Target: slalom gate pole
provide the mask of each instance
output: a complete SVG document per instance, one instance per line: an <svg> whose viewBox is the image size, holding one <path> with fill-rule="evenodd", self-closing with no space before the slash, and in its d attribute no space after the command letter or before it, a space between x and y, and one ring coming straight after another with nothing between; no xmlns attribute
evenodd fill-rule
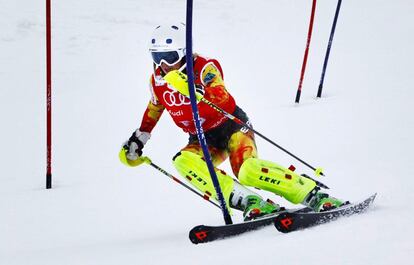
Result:
<svg viewBox="0 0 414 265"><path fill-rule="evenodd" d="M313 0L311 13L309 25L308 34L306 45L305 52L302 65L300 78L295 101L297 103L299 103L300 99L302 86L306 67L308 55L311 39L313 27L314 17L316 6L316 0Z"/></svg>
<svg viewBox="0 0 414 265"><path fill-rule="evenodd" d="M317 176L321 175L324 176L324 175L321 168L316 168L312 166L311 165L295 155L276 143L259 132L249 125L238 118L222 109L213 103L204 98L201 98L202 103L203 102L214 109L222 114L231 120L251 130L256 134L262 138L278 148L288 154L302 163L313 170Z"/></svg>
<svg viewBox="0 0 414 265"><path fill-rule="evenodd" d="M333 22L331 30L327 48L323 66L321 77L318 89L317 96L319 98L321 97L323 86L325 74L329 58L331 47L333 40L335 32L338 16L339 14L342 1L343 0L338 0L338 1Z"/></svg>
<svg viewBox="0 0 414 265"><path fill-rule="evenodd" d="M51 75L51 0L46 0L46 165L46 189L52 189L52 165L51 167L52 147L52 103L51 92L52 94Z"/></svg>
<svg viewBox="0 0 414 265"><path fill-rule="evenodd" d="M192 42L192 26L193 4L193 0L187 0L186 17L186 63L188 78L188 86L193 116L199 142L202 149L207 166L215 189L216 190L217 198L220 204L224 219L225 224L231 224L233 223L222 192L220 186L210 154L208 149L206 140L203 131L199 116L195 91L194 83Z"/></svg>
<svg viewBox="0 0 414 265"><path fill-rule="evenodd" d="M210 200L210 197L206 196L204 196L191 187L186 184L179 179L175 177L171 174L166 171L157 165L152 162L148 157L141 157L141 159L143 159L145 163L151 166L168 177L176 182L194 193L205 200L209 202L215 206L219 208L221 207L216 203L215 202Z"/></svg>

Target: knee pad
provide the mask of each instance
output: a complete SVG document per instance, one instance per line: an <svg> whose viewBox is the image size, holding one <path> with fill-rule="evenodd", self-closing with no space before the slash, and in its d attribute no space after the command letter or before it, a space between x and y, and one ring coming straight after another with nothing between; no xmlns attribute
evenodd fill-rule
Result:
<svg viewBox="0 0 414 265"><path fill-rule="evenodd" d="M187 151L180 151L173 159L173 163L178 172L192 185L196 188L203 194L208 197L212 197L217 200L217 195L206 163L200 155ZM228 206L230 205L229 202L230 195L233 190L234 184L233 178L228 175L223 171L218 169L214 169L218 178L223 195Z"/></svg>
<svg viewBox="0 0 414 265"><path fill-rule="evenodd" d="M299 175L296 173L273 162L263 160L256 158L248 158L242 165L238 177L240 182L245 185L251 186L275 193L276 194L283 197L289 201L295 204L301 203L310 192L315 188L316 184L313 180L307 178Z"/></svg>

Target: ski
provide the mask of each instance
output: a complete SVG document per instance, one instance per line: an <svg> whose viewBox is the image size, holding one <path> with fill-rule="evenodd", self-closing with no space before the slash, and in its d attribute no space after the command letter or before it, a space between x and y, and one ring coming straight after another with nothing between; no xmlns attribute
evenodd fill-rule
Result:
<svg viewBox="0 0 414 265"><path fill-rule="evenodd" d="M260 218L253 220L235 224L215 226L199 225L194 227L189 233L189 238L192 243L196 244L200 243L204 243L237 235L247 232L259 229L274 223L276 217L285 213L306 212L311 210L305 207L305 208L294 209L286 210Z"/></svg>
<svg viewBox="0 0 414 265"><path fill-rule="evenodd" d="M286 212L282 213L274 218L274 224L278 231L285 233L291 232L326 223L333 221L341 217L346 216L350 216L365 211L373 202L377 194L375 193L365 200L359 203L351 204L344 205L344 206L330 211L322 212L309 212L305 213L297 212Z"/></svg>

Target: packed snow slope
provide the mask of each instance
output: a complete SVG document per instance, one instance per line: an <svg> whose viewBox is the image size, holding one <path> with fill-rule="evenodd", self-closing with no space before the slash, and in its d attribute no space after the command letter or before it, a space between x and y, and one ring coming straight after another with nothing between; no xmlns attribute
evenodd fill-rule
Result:
<svg viewBox="0 0 414 265"><path fill-rule="evenodd" d="M188 239L188 231L197 224L223 224L221 212L147 165L128 169L118 161L117 154L122 144L139 125L142 114L150 97L148 83L151 72L151 60L147 50L150 33L156 24L168 21L185 21L185 0L91 0L53 1L53 189L45 190L46 111L45 34L45 0L0 1L0 113L2 126L0 141L0 264L13 265L100 264L307 264L411 264L413 256L414 215L410 205L414 201L413 138L413 61L414 3L408 0L390 1L343 1L326 76L323 97L315 99L328 39L337 1L318 0L308 63L300 105L294 103L304 51L312 1L297 0L263 1L231 0L194 1L194 50L206 56L217 58L223 65L227 87L250 117L256 129L314 166L324 168L326 177L319 179L331 187L331 193L341 198L356 201L378 191L376 203L367 213L315 228L290 234L280 234L272 227L226 240L195 246ZM144 151L155 163L176 175L171 162L173 155L186 144L187 136L174 126L168 114L163 115ZM294 164L299 172L313 174L309 169L258 137L259 157L288 166ZM289 207L288 202L270 193L259 191L262 195ZM233 221L241 221L241 213L235 213ZM221 168L231 173L227 161Z"/></svg>

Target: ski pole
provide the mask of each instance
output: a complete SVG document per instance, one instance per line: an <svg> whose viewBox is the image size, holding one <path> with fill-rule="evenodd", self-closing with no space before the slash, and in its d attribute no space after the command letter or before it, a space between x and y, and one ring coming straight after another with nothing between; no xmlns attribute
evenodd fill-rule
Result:
<svg viewBox="0 0 414 265"><path fill-rule="evenodd" d="M287 150L271 140L259 132L254 129L249 125L238 118L227 112L213 103L206 99L200 94L196 93L196 97L197 101L203 102L212 108L225 116L235 122L251 130L258 135L270 143L296 159L313 170L317 176L321 175L324 176L321 168L316 168L312 166L292 153ZM187 76L181 72L177 70L173 70L163 77L165 80L180 93L188 98L188 87Z"/></svg>
<svg viewBox="0 0 414 265"><path fill-rule="evenodd" d="M202 195L194 189L183 182L182 181L166 171L157 165L152 162L150 158L146 157L141 157L138 159L142 159L142 163L143 162L153 167L154 168L179 184L183 186L197 195L205 200L206 200L215 206L221 209L221 208L218 204L213 201L212 202L208 196L204 196Z"/></svg>
<svg viewBox="0 0 414 265"><path fill-rule="evenodd" d="M281 150L288 154L299 161L313 170L318 177L320 175L324 176L324 175L321 168L316 168L312 166L311 165L295 155L276 143L253 128L253 127L244 122L238 118L227 112L208 100L203 97L199 97L200 100L206 104L222 114L233 121L253 131L253 132Z"/></svg>
<svg viewBox="0 0 414 265"><path fill-rule="evenodd" d="M301 94L301 90L305 72L307 61L310 43L312 34L314 17L316 6L316 0L313 0L311 13L309 25L308 34L303 62L301 72L299 83L296 96L295 102L298 103L299 103L300 98Z"/></svg>
<svg viewBox="0 0 414 265"><path fill-rule="evenodd" d="M341 5L342 0L338 0L338 1L335 14L334 19L331 30L328 44L324 61L321 77L319 86L318 88L317 97L320 98L322 93L323 85L324 81L325 73L327 66L329 58L331 47L334 35L338 17Z"/></svg>
<svg viewBox="0 0 414 265"><path fill-rule="evenodd" d="M311 177L306 174L301 174L301 176L303 176L312 180L316 183L316 185L322 188L327 189L331 189L328 186L321 182Z"/></svg>

